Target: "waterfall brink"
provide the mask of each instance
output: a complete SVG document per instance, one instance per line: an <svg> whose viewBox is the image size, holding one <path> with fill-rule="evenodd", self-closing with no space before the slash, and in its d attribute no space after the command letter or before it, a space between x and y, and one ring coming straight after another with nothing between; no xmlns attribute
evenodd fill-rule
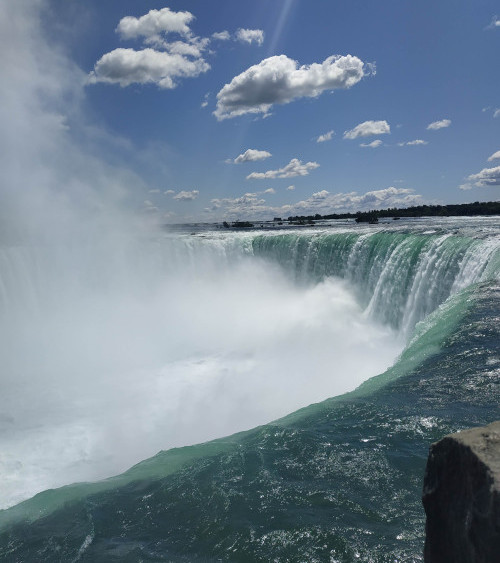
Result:
<svg viewBox="0 0 500 563"><path fill-rule="evenodd" d="M279 263L298 280L320 280L330 276L340 277L351 284L367 314L409 335L416 324L434 310L451 295L471 284L482 280L485 274L491 275L488 266L499 253L499 241L489 239L483 240L449 234L435 235L407 233L377 232L365 234L343 233L305 235L301 233L256 237L253 241L254 254Z"/></svg>
<svg viewBox="0 0 500 563"><path fill-rule="evenodd" d="M485 277L498 275L499 240L495 239L481 239L455 235L388 232L359 233L345 232L331 234L327 232L317 233L296 232L283 234L264 235L249 233L224 236L198 237L172 237L144 242L130 241L115 248L67 248L62 245L55 248L17 247L0 249L0 310L4 315L16 310L37 311L48 299L51 306L65 295L73 297L86 286L135 291L141 287L140 278L147 276L151 285L161 283L175 275L195 276L230 268L249 256L262 258L274 265L279 264L291 278L300 283L317 283L331 276L345 280L351 286L367 315L409 334L415 325L453 294Z"/></svg>

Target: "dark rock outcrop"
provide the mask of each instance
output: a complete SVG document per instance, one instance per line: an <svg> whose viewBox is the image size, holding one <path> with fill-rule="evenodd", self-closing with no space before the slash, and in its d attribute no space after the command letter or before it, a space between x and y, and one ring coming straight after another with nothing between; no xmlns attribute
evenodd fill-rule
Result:
<svg viewBox="0 0 500 563"><path fill-rule="evenodd" d="M484 427L475 428L447 436L431 446L424 481L423 502L427 518L426 527L425 558L426 563L500 563L500 420Z"/></svg>

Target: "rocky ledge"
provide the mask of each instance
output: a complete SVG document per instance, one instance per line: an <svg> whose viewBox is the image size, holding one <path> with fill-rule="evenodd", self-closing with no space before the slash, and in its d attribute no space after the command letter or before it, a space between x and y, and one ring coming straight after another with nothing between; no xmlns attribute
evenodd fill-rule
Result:
<svg viewBox="0 0 500 563"><path fill-rule="evenodd" d="M476 428L449 435L431 446L424 481L423 502L427 518L426 524L425 563L500 563L500 420L484 427Z"/></svg>

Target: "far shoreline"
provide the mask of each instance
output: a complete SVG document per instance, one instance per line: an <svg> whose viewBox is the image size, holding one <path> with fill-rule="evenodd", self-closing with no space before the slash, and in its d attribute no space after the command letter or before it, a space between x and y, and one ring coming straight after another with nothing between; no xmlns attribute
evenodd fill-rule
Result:
<svg viewBox="0 0 500 563"><path fill-rule="evenodd" d="M402 208L372 209L373 210L343 213L304 215L290 216L286 218L276 217L272 219L224 221L190 223L168 224L163 227L174 230L178 228L184 229L190 225L217 225L217 229L233 230L268 229L294 227L313 227L319 222L331 220L372 224L379 223L379 219L392 220L428 218L463 217L487 217L500 216L500 201L492 201L461 204L435 205L425 205Z"/></svg>

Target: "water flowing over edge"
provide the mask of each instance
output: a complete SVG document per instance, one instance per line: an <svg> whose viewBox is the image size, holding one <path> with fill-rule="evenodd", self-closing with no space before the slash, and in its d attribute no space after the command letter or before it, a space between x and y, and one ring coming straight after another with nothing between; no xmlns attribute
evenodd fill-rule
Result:
<svg viewBox="0 0 500 563"><path fill-rule="evenodd" d="M465 312L474 302L474 283L489 278L498 278L499 266L498 241L473 239L465 237L455 241L448 235L433 237L412 234L396 238L380 233L356 236L342 233L344 254L338 253L347 260L332 260L332 248L339 248L337 235L303 235L299 241L297 235L283 235L248 237L224 241L224 255L230 255L238 246L237 253L240 257L242 243L246 254L253 254L277 261L284 267L294 272L298 280L306 283L309 276L317 280L330 275L342 275L354 281L356 269L360 267L378 269L379 277L363 282L363 277L358 278L369 314L382 310L376 303L390 303L394 296L394 288L408 301L416 293L424 298L417 315L413 314L414 319L425 314L426 308L452 294L456 294L418 326L414 336L398 362L384 374L365 383L354 393L367 393L393 379L404 375L440 347L437 342L451 332ZM135 479L170 474L188 461L204 455L211 455L233 445L241 434L200 445L174 449L140 463L120 476L98 483L65 487L56 491L47 491L5 512L1 520L8 521L21 517L35 518L54 509L71 498L120 485ZM402 328L410 325L407 316L403 316L405 323L401 323L401 311L407 310L407 303L403 309L399 300L398 315L390 314L386 321ZM284 424L313 412L319 406L313 405L272 424ZM193 257L200 251L199 241L186 240L192 245ZM393 283L389 292L383 290L382 278ZM405 270L403 279L398 275L395 263ZM439 287L436 271L444 275L444 282ZM214 249L212 242L201 240L201 246L206 248L207 243Z"/></svg>

